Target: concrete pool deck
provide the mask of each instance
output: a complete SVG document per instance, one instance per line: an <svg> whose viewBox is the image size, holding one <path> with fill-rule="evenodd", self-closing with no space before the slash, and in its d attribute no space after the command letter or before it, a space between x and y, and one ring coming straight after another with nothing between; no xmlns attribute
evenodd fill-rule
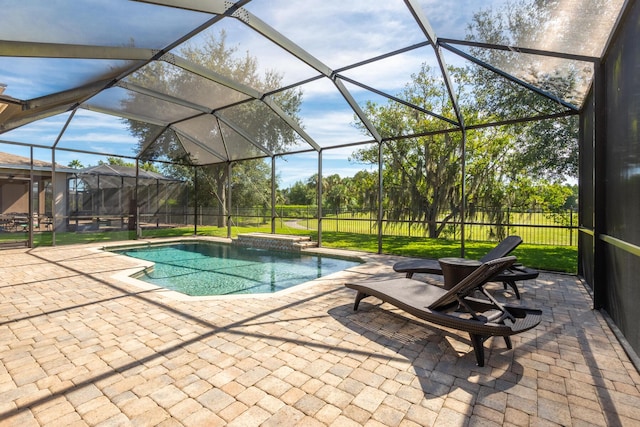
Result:
<svg viewBox="0 0 640 427"><path fill-rule="evenodd" d="M139 261L94 250L98 244L66 247L3 250L0 267L0 426L160 425L164 426L257 425L349 426L488 425L545 426L568 425L640 425L640 376L600 313L591 309L591 298L577 277L544 273L537 279L521 283L523 304L544 309L546 319L536 329L513 337L514 350L507 350L502 339L490 339L485 345L488 361L483 369L476 366L468 335L426 324L374 299L364 300L358 313L352 310L354 292L343 286L344 280L398 275L390 267L399 257L367 255L368 263L273 297L211 298L199 300L176 299L156 289L142 289L122 278L140 266ZM517 304L514 296L491 284L496 296ZM417 274L416 278L429 281L437 278Z"/></svg>

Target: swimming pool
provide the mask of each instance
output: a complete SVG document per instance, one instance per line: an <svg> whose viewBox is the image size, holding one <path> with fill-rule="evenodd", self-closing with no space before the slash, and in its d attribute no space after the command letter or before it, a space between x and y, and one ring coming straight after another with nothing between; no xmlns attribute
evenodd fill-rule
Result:
<svg viewBox="0 0 640 427"><path fill-rule="evenodd" d="M154 262L154 268L148 270L137 279L191 296L273 293L326 275L359 265L359 261L293 252L269 251L213 242L183 242L169 245L153 245L141 247L121 248L111 251L119 254Z"/></svg>

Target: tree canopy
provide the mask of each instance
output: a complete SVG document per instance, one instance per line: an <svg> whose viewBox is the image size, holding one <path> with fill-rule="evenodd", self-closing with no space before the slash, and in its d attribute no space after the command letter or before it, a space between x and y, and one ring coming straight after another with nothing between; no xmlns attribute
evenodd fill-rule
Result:
<svg viewBox="0 0 640 427"><path fill-rule="evenodd" d="M459 221L464 211L468 217L481 209L489 211L492 219L499 223L506 210L527 205L551 208L565 204L571 193L564 181L577 175L577 121L569 107L582 74L577 68L561 67L552 72L529 56L506 51L469 47L480 63L457 64L448 68L461 114L468 129L453 129L447 119L455 121L457 115L439 70L423 64L396 96L419 109L391 100L384 104L369 101L361 108L382 137L382 166L383 200L378 200L378 174L362 170L350 178L334 174L321 179L315 174L279 194L290 204L316 204L318 184L322 186L323 208L332 210L353 209L376 211L381 202L387 220L406 220L423 224L430 237L437 237L454 221ZM240 137L252 139L255 146L276 153L293 144L297 137L295 131L259 100L248 100L241 94L221 85L191 85L189 80L200 77L169 64L157 62L141 69L131 82L152 80L155 90L185 99L203 99L202 94L188 92L198 87L211 101L212 114L208 118L218 125L185 130L202 132L213 141L230 141ZM129 128L140 140L138 150L143 160L170 160L162 166L164 174L194 182L198 176L196 200L199 206L217 206L223 222L229 169L225 163L196 168L189 165L195 154L188 151L187 137L181 133L161 132L153 126L128 119ZM246 55L239 55L236 48L228 46L222 31L218 37L209 37L202 45L182 47L181 57L264 93L280 86L282 76L270 71L260 74L256 59ZM468 30L468 37L510 46L535 31L539 16L521 13L538 0L523 0L505 5L501 10L484 9L476 14ZM270 169L262 159L234 162L230 185L234 206L268 206L270 202ZM274 95L278 104L298 125L302 94L299 89L289 89ZM370 144L353 151L351 161L376 166L380 147ZM540 90L532 91L517 81L496 73L495 69L524 70ZM125 101L132 110L147 108L164 108L162 103L149 103L139 95ZM215 111L215 99L231 97L236 103L232 107ZM245 124L246 135L239 135L233 128L233 122ZM370 134L358 119L354 121L363 133ZM549 191L548 198L538 196L542 188ZM225 149L234 149L231 142Z"/></svg>
<svg viewBox="0 0 640 427"><path fill-rule="evenodd" d="M203 99L202 94L191 93L196 87L207 94L205 98L214 104L217 99L234 97L238 104L234 107L217 112L227 122L252 123L249 137L257 144L275 153L294 143L296 138L294 130L273 113L265 103L257 100L245 102L245 96L226 87L212 83L200 86L191 84L190 80L199 77L166 63L154 63L139 71L131 82L153 81L156 90L185 99ZM181 49L180 55L195 64L203 65L224 76L229 76L239 83L264 92L280 87L282 76L275 72L267 70L261 75L257 60L249 55L238 55L237 48L227 44L226 35L223 30L217 37L211 36L198 46L188 45ZM186 179L193 184L196 178L196 169L190 165L193 154L186 151L183 144L186 140L179 137L173 132L163 132L159 135L155 127L133 120L127 120L130 131L140 140L136 151L141 152L149 139L155 139L141 156L145 160L170 160L162 165L163 173L175 178ZM265 194L260 195L254 190L259 187L264 192L270 189L270 171L260 159L234 162L232 176L233 198L234 204L253 203L265 204L271 199ZM213 166L199 167L196 199L199 206L216 206L219 211L219 226L223 223L226 200L227 163ZM274 100L294 121L298 121L297 115L303 94L298 90L292 89L277 93ZM191 131L207 132L210 140L221 139L232 141L240 136L219 119L214 121L219 125L206 128L194 127ZM126 100L130 109L147 108L165 108L163 103L150 104L140 95ZM233 148L231 143L228 150Z"/></svg>
<svg viewBox="0 0 640 427"><path fill-rule="evenodd" d="M368 102L364 109L384 139L399 135L426 135L385 142L383 153L384 210L388 220L406 220L424 224L430 237L438 237L451 220L458 219L465 206L467 215L473 215L479 208L487 211L498 224L507 209L526 204L550 207L557 205L552 200L542 201L534 192L543 188L553 194L566 187L561 181L577 176L577 119L573 116L562 116L569 110L553 98L571 100L579 72L570 69L550 74L536 68L536 62L513 63L523 55L514 55L510 52L472 48L475 56L494 66L511 67L526 66L530 75L535 76L537 84L550 93L536 93L476 63L447 69L456 83L456 95L466 124L472 126L474 130L441 133L442 124L438 118L418 113L408 106L391 101L384 105ZM479 39L509 45L536 26L536 16L518 13L531 2L523 1L496 12L485 10L478 13L469 29L469 34L482 33ZM455 117L452 104L438 71L424 64L398 96L425 110L440 112L443 117ZM376 165L378 153L376 146L354 151L353 160ZM517 122L518 118L537 116L545 119Z"/></svg>

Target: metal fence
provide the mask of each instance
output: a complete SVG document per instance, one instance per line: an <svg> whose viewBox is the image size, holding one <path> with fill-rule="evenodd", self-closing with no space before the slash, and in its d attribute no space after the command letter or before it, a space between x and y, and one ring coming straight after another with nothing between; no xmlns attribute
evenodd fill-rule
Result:
<svg viewBox="0 0 640 427"><path fill-rule="evenodd" d="M513 234L521 236L525 243L564 246L577 246L578 218L577 211L569 209L555 212L531 210L526 212L505 210L499 214L485 210L477 210L464 221L465 240L476 241L496 241ZM229 213L222 213L216 208L199 207L196 214L193 208L180 208L162 210L149 217L142 216L142 222L156 222L174 224L193 224L196 216L199 225L219 225L229 220L234 226L257 227L271 225L271 209L263 207L243 208L235 208ZM373 235L378 235L378 224L376 212L361 210L324 210L322 218L322 232L334 232ZM278 206L275 211L275 222L279 229L303 229L318 230L317 206L308 206ZM425 223L408 219L390 220L385 213L382 223L382 236L429 237L429 228ZM460 240L462 230L462 222L457 217L443 224L442 220L436 222L433 226L442 228L437 237L445 239ZM491 220L498 217L500 221Z"/></svg>
<svg viewBox="0 0 640 427"><path fill-rule="evenodd" d="M482 241L496 241L513 234L520 235L525 243L564 246L577 246L578 217L577 211L570 209L555 212L534 210L522 211L504 211L499 214L484 210L477 210L464 221L465 240ZM354 210L323 212L323 231L363 234L378 234L377 216L375 212ZM382 223L382 235L389 236L424 237L429 235L429 226L423 222L409 219L389 220L385 213ZM315 207L288 209L284 207L278 210L278 219L284 223L295 221L297 225L317 230L317 220L313 215ZM462 223L458 217L443 224L442 220L435 222L434 227L443 227L436 237L450 239L461 239Z"/></svg>

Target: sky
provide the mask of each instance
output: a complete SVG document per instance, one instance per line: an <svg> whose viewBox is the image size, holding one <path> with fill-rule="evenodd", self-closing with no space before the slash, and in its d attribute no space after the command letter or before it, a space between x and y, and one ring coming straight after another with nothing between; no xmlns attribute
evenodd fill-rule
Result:
<svg viewBox="0 0 640 427"><path fill-rule="evenodd" d="M368 0L309 0L295 5L287 0L254 0L245 8L331 68L337 69L426 40L402 0L375 2ZM3 13L14 18L0 30L0 38L8 39L27 19L37 19L28 26L34 30L27 33L30 41L52 41L68 43L125 44L133 27L137 43L162 45L180 34L181 29L202 19L186 12L173 9L168 22L156 7L137 2L127 3L135 12L122 7L119 1L105 2L94 0L75 2L72 11L65 2L58 3L43 0L33 2L12 11L9 6ZM0 82L7 85L5 94L21 99L36 97L52 91L68 89L96 75L109 75L127 63L120 61L17 58L0 57ZM302 86L304 103L299 114L305 130L321 147L328 147L373 139L354 127L354 113L330 81L325 79ZM120 118L80 109L56 146L63 148L134 155L137 142ZM210 30L217 35L222 28L227 33L228 41L237 47L237 54L254 56L263 71L279 72L285 85L319 74L272 43L259 36L238 20L226 18ZM398 94L424 61L436 66L433 49L426 47L342 73L346 76L393 95ZM498 6L505 1L480 2L468 0L452 2L419 0L420 5L438 36L462 39L471 16L479 7ZM0 140L13 141L51 146L71 114L65 113L21 127L0 135ZM281 188L305 180L317 171L317 154L309 153L288 157L285 170L279 172ZM348 162L353 147L323 151L323 175L351 176L365 167ZM86 166L96 164L107 157L57 150L55 162L65 165L76 159ZM347 86L360 106L367 101L386 102L378 96L353 85ZM42 10L57 14L60 23L54 33L38 34L51 26L36 23L47 16ZM28 156L28 148L0 143L0 150ZM86 15L79 28L71 28L78 23L67 19L71 14ZM50 160L49 150L36 150L35 157L41 160ZM88 101L105 106L114 101L104 98ZM206 33L190 42L198 44L206 37ZM145 14L145 21L136 20L136 13ZM448 63L456 61L450 54L445 57ZM162 25L154 25L153 19L164 20Z"/></svg>

